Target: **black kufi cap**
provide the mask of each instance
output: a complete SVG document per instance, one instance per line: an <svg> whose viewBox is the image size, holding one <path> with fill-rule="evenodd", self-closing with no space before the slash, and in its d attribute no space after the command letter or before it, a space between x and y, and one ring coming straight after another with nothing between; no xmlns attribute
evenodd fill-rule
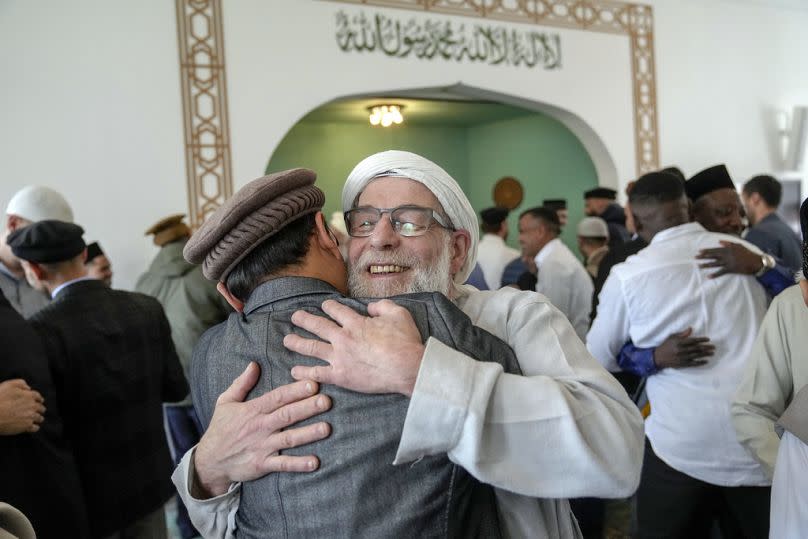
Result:
<svg viewBox="0 0 808 539"><path fill-rule="evenodd" d="M480 214L483 222L487 225L492 226L496 226L502 223L509 215L509 210L498 207L493 207L482 210Z"/></svg>
<svg viewBox="0 0 808 539"><path fill-rule="evenodd" d="M727 188L735 190L735 186L724 163L703 170L695 175L685 182L685 190L689 199L695 202L702 196L717 190Z"/></svg>
<svg viewBox="0 0 808 539"><path fill-rule="evenodd" d="M104 255L104 251L101 248L99 242L93 242L87 245L87 255L85 263L88 263L98 256Z"/></svg>
<svg viewBox="0 0 808 539"><path fill-rule="evenodd" d="M597 198L602 198L612 200L616 199L617 192L613 189L602 187L597 188L584 192L584 199Z"/></svg>
<svg viewBox="0 0 808 539"><path fill-rule="evenodd" d="M8 236L7 243L15 256L26 261L38 263L54 263L69 260L82 253L86 246L82 237L84 230L76 224L53 220L46 220L37 222L15 231Z"/></svg>
<svg viewBox="0 0 808 539"><path fill-rule="evenodd" d="M567 199L544 199L542 205L545 207L556 211L564 209L567 209Z"/></svg>

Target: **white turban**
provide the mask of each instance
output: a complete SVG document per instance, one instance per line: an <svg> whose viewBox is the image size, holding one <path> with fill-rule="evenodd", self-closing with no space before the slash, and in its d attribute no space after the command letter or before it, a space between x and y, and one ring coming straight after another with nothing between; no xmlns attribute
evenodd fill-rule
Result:
<svg viewBox="0 0 808 539"><path fill-rule="evenodd" d="M385 176L400 176L422 183L433 193L456 229L466 230L470 234L471 242L465 262L453 279L458 285L465 282L473 269L476 259L479 236L477 216L468 199L459 185L449 174L438 165L419 155L407 151L390 150L372 155L357 164L347 178L342 194L342 206L344 211L350 210L358 196L373 179Z"/></svg>
<svg viewBox="0 0 808 539"><path fill-rule="evenodd" d="M28 186L17 192L10 201L6 210L6 215L15 215L32 222L36 222L44 220L56 220L73 223L73 212L66 200L60 193L50 188L42 186Z"/></svg>

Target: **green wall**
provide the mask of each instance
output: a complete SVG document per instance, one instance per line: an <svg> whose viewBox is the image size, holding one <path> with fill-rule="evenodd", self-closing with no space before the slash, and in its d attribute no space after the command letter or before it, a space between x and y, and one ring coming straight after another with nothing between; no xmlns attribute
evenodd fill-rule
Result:
<svg viewBox="0 0 808 539"><path fill-rule="evenodd" d="M420 154L439 164L457 180L477 211L493 205L492 192L498 178L508 175L518 178L524 187L525 195L522 205L514 210L509 219L511 230L508 242L518 249L517 226L518 214L525 209L541 204L543 198L567 198L569 206L570 221L561 237L577 255L574 228L583 215L582 192L597 185L597 177L593 163L579 140L564 126L550 117L534 112L520 118L465 127L439 126L420 127L400 126L387 129L371 127L367 124L302 122L292 128L272 155L266 170L272 172L302 166L315 170L319 176L317 182L326 195L325 215L340 210L340 196L345 177L359 161L370 154L389 149L402 149Z"/></svg>
<svg viewBox="0 0 808 539"><path fill-rule="evenodd" d="M504 176L514 176L523 184L524 196L522 204L512 212L509 218L510 229L509 242L518 248L518 215L524 210L541 204L544 198L567 198L569 219L561 237L574 253L578 254L575 230L576 225L583 217L583 192L597 186L597 176L594 165L585 149L575 135L559 122L551 117L537 113L520 118L476 126L469 129L467 140L469 180L467 194L476 210L492 205L493 188L497 180Z"/></svg>

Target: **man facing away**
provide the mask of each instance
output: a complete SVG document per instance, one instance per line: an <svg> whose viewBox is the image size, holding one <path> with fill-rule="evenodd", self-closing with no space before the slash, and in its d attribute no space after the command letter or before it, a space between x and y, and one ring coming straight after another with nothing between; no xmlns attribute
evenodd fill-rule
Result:
<svg viewBox="0 0 808 539"><path fill-rule="evenodd" d="M708 232L698 223L689 223L689 207L681 181L666 173L651 173L639 178L629 197L637 231L650 245L621 264L614 266L601 292L599 312L586 339L589 350L608 370L617 370L617 355L629 338L640 348L656 348L670 332L693 328L694 332L708 335L715 346L715 355L699 368L664 369L648 379L646 388L652 411L646 423L647 442L640 487L637 494L640 537L708 537L713 517L718 515L723 531L731 536L739 529L754 537L765 537L768 531L768 511L769 481L761 467L738 442L731 424L730 405L766 306L765 290L750 276L730 274L711 280L694 259L699 250L735 237ZM750 243L744 247L759 252Z"/></svg>
<svg viewBox="0 0 808 539"><path fill-rule="evenodd" d="M289 372L297 364L323 364L291 352L282 345L294 312L300 309L320 313L323 301L333 298L363 313L367 311L362 303L346 300L347 274L338 246L326 227L321 209L325 195L314 185L315 173L305 169L292 169L253 180L212 214L186 245L185 252L190 261L203 263L206 277L219 281L218 288L240 314L205 333L194 351L192 381L194 400L204 424L210 423L216 399L245 367L255 360L261 367L262 377L251 393L255 397L294 381ZM392 466L409 401L405 395L371 395L330 386L327 390L335 406L321 417L331 425L331 436L308 447L323 455L321 467L310 474L275 474L242 484L241 501L235 520L240 537L439 537L500 536L492 487L480 483L443 455L428 457L411 466ZM504 342L472 325L469 319L442 294L428 293L394 298L412 313L419 337L429 337L424 346L433 346L432 339L479 358L492 357L509 372L519 372L514 355ZM358 207L347 216L348 233L359 237L381 226L407 238L464 242L468 239L445 216L427 206L410 205L380 212L370 207ZM400 310L387 302L373 305L374 309ZM289 449L283 455L301 454L302 450ZM461 263L457 258L449 262L455 268ZM317 513L322 506L330 508L327 513ZM391 512L390 499L397 500Z"/></svg>
<svg viewBox="0 0 808 539"><path fill-rule="evenodd" d="M616 201L617 192L612 189L603 187L600 187L584 192L584 198L585 205L584 210L585 215L595 217L600 217L607 223L609 230L609 245L610 249L615 248L621 244L629 241L631 237L626 227L626 219L624 210Z"/></svg>
<svg viewBox="0 0 808 539"><path fill-rule="evenodd" d="M62 195L51 188L40 186L28 186L17 192L8 203L5 219L0 237L0 288L10 303L24 318L28 318L49 303L50 298L44 293L36 290L28 284L20 261L12 252L7 243L9 234L34 222L50 219L73 222L73 211Z"/></svg>
<svg viewBox="0 0 808 539"><path fill-rule="evenodd" d="M412 392L394 463L405 466L425 456L445 454L479 480L494 486L502 533L506 537L574 537L578 535L565 498L581 496L625 497L635 491L641 457L642 419L622 388L590 357L565 317L541 295L512 290L480 291L461 286L476 257L477 217L456 181L435 163L410 152L388 151L367 157L350 173L341 197L345 211L363 207L386 209L409 205L425 206L446 215L458 231L471 238L468 245L432 236L406 238L387 226L376 226L369 236L352 237L349 246L349 285L352 294L379 298L420 289L445 293L480 327L506 339L516 353L523 376L507 375L500 365L475 360L438 342L419 355L400 335L406 321L386 313L345 317L327 301L324 308L339 324L302 312L295 314L295 324L325 339L325 344L289 335L284 344L292 350L328 361L328 366L294 367L293 377L364 390L372 383L374 393ZM210 536L226 536L229 515L238 507L239 488L228 489L232 481L249 480L276 471L309 472L317 466L315 457L273 456L275 450L304 444L315 438L291 424L320 413L311 381L285 386L245 403L240 402L255 382L256 372L247 371L219 398L212 422L196 449L186 455L173 477L196 523L206 521ZM216 486L202 497L191 498L189 486ZM446 260L462 261L457 272Z"/></svg>
<svg viewBox="0 0 808 539"><path fill-rule="evenodd" d="M543 207L536 207L523 212L519 219L519 240L523 254L533 266L532 271L537 277L535 290L549 298L553 305L566 315L581 340L585 339L588 328L593 290L593 281L581 263L559 238L560 226L556 212Z"/></svg>
<svg viewBox="0 0 808 539"><path fill-rule="evenodd" d="M482 220L481 227L483 234L478 247L478 264L482 270L487 288L494 291L500 287L504 270L507 264L520 256L519 251L510 247L505 243L509 233L507 218L509 213L508 209L492 207L481 210L480 215Z"/></svg>
<svg viewBox="0 0 808 539"><path fill-rule="evenodd" d="M745 236L746 240L756 245L762 250L780 260L787 267L795 273L801 268L802 258L802 251L799 239L785 222L776 213L782 197L782 184L770 175L758 175L746 182L742 189L741 196L750 226Z"/></svg>
<svg viewBox="0 0 808 539"><path fill-rule="evenodd" d="M162 402L179 400L187 394L188 388L174 350L167 321L158 302L144 295L114 290L98 280L89 278L84 263L86 252L82 228L71 223L49 220L32 224L13 233L7 240L14 254L21 259L26 276L34 287L44 289L53 297L51 303L30 319L43 344L53 378L56 397L65 425L65 434L72 446L78 467L92 538L121 537L164 537L166 532L162 507L171 494L171 462L163 429Z"/></svg>
<svg viewBox="0 0 808 539"><path fill-rule="evenodd" d="M200 266L188 263L183 257L182 252L191 234L190 228L183 222L184 214L174 214L161 219L146 230L144 234L152 236L153 242L160 249L146 271L137 279L135 291L154 297L161 303L170 326L172 341L186 377L190 381L190 365L193 349L202 334L209 328L225 320L230 312L230 308L216 290L215 285L203 277ZM172 456L176 465L182 455L197 443L202 433L202 428L189 396L180 402L166 405L165 411ZM188 539L198 534L191 523L181 502L177 506L177 525L183 539Z"/></svg>

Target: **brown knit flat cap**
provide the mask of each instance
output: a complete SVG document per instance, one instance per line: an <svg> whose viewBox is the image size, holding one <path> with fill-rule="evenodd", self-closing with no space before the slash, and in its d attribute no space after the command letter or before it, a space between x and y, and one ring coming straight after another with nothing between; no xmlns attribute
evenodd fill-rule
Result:
<svg viewBox="0 0 808 539"><path fill-rule="evenodd" d="M275 234L292 221L320 210L325 202L324 193L314 185L316 174L308 169L298 168L268 175L254 180L246 185L214 212L191 237L185 246L183 252L185 259L191 263L202 264L203 274L209 279L224 282L229 274L241 260L265 240Z"/></svg>

